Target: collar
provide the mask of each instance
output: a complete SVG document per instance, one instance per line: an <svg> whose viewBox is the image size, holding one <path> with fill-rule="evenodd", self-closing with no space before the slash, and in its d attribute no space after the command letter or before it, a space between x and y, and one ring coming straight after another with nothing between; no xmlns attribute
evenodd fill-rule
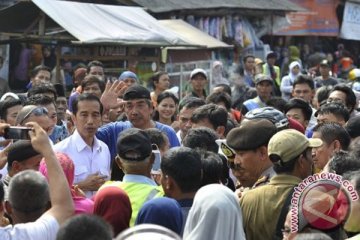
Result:
<svg viewBox="0 0 360 240"><path fill-rule="evenodd" d="M192 91L192 95L196 97L201 98L198 94L197 96L197 93L194 91ZM203 93L203 97L206 98L207 97L206 92L203 88L203 92L202 90Z"/></svg>
<svg viewBox="0 0 360 240"><path fill-rule="evenodd" d="M295 186L299 184L302 180L299 178L292 175L284 174L279 174L277 175L276 175L270 179L269 185L295 185Z"/></svg>
<svg viewBox="0 0 360 240"><path fill-rule="evenodd" d="M123 182L130 182L146 184L155 186L159 186L155 183L155 181L147 177L142 175L130 174L125 174L123 178Z"/></svg>
<svg viewBox="0 0 360 240"><path fill-rule="evenodd" d="M78 152L80 152L86 148L90 148L92 147L87 145L87 144L80 135L77 130L75 130L72 136L74 144L75 145ZM94 137L94 142L92 148L94 150L101 151L101 147L98 140L95 135Z"/></svg>
<svg viewBox="0 0 360 240"><path fill-rule="evenodd" d="M276 175L276 173L273 169L273 166L270 167L264 171L261 175L262 176L269 176L270 178Z"/></svg>
<svg viewBox="0 0 360 240"><path fill-rule="evenodd" d="M13 177L9 176L9 174L8 174L4 177L3 181L4 185L9 186L11 178Z"/></svg>

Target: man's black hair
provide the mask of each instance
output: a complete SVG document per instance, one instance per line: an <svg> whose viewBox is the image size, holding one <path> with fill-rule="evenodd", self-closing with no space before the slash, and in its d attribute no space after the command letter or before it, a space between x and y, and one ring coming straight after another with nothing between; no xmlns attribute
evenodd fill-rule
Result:
<svg viewBox="0 0 360 240"><path fill-rule="evenodd" d="M156 128L149 128L144 130L149 136L152 144L156 144L160 149L164 148L169 141L166 134L160 130Z"/></svg>
<svg viewBox="0 0 360 240"><path fill-rule="evenodd" d="M315 113L315 117L317 117L319 115L329 114L333 114L336 118L341 118L346 122L349 120L350 116L350 114L348 110L342 103L336 102L329 102L331 103L326 103L320 107L320 109Z"/></svg>
<svg viewBox="0 0 360 240"><path fill-rule="evenodd" d="M350 181L353 181L355 183L354 186L355 190L360 194L360 169L352 171L353 170L346 171L343 175L343 179Z"/></svg>
<svg viewBox="0 0 360 240"><path fill-rule="evenodd" d="M165 154L162 158L161 165L161 170L163 175L166 176L167 175L173 178L183 193L195 192L199 189L201 185L202 175L202 168L201 157L199 153L187 147L175 147L177 148L172 148L168 151Z"/></svg>
<svg viewBox="0 0 360 240"><path fill-rule="evenodd" d="M215 88L217 87L221 87L223 88L223 92L224 92L230 95L230 96L232 95L232 91L229 85L228 84L220 83L221 84L217 84L215 87Z"/></svg>
<svg viewBox="0 0 360 240"><path fill-rule="evenodd" d="M310 105L307 102L302 99L298 98L291 98L285 106L285 113L292 109L300 109L304 117L304 119L309 121L312 115L312 109Z"/></svg>
<svg viewBox="0 0 360 240"><path fill-rule="evenodd" d="M228 113L225 109L215 104L210 103L212 104L208 104L201 106L194 111L191 118L191 122L196 123L197 123L202 120L207 119L208 119L209 123L211 123L214 128L214 130L218 128L219 126L223 126L225 129L227 125Z"/></svg>
<svg viewBox="0 0 360 240"><path fill-rule="evenodd" d="M54 100L58 99L57 98L57 93L55 88L53 84L49 83L41 83L37 85L32 87L28 92L28 97L30 97L43 94L50 93L54 95Z"/></svg>
<svg viewBox="0 0 360 240"><path fill-rule="evenodd" d="M330 160L329 165L329 169L330 171L342 176L345 172L352 171L360 170L360 162L359 160L355 158L355 156L345 151L342 151L335 153L332 159Z"/></svg>
<svg viewBox="0 0 360 240"><path fill-rule="evenodd" d="M103 106L101 102L97 96L90 94L80 94L78 98L73 101L72 104L73 113L75 116L78 111L78 103L82 101L95 101L99 103L100 107L100 114L104 113L103 112Z"/></svg>
<svg viewBox="0 0 360 240"><path fill-rule="evenodd" d="M350 136L347 132L340 124L336 123L323 123L316 125L313 130L313 132L317 132L321 134L321 138L323 142L327 144L331 144L333 141L337 140L340 142L342 151L343 150L348 150L351 140Z"/></svg>
<svg viewBox="0 0 360 240"><path fill-rule="evenodd" d="M21 105L22 107L22 103L20 99L15 99L11 98L0 102L0 119L5 120L7 118L8 110L8 109L13 107L16 106Z"/></svg>
<svg viewBox="0 0 360 240"><path fill-rule="evenodd" d="M286 108L287 101L281 97L278 97L274 96L276 97L271 97L270 99L266 101L266 105L270 107L272 107L284 113L285 113L285 106Z"/></svg>
<svg viewBox="0 0 360 240"><path fill-rule="evenodd" d="M225 106L227 111L230 111L232 106L231 97L228 93L224 92L213 92L213 93L209 95L206 99L206 104L210 104L211 103L219 105L218 104L224 103Z"/></svg>
<svg viewBox="0 0 360 240"><path fill-rule="evenodd" d="M40 66L37 66L32 70L30 74L32 78L36 76L40 71L48 71L51 75L51 69L49 67L42 65L38 65Z"/></svg>
<svg viewBox="0 0 360 240"><path fill-rule="evenodd" d="M182 142L183 146L188 147L194 149L200 149L204 151L210 151L216 153L218 152L219 147L216 143L215 141L219 138L216 132L213 130L209 128L205 127L200 127L198 128L194 128L190 129L185 137Z"/></svg>
<svg viewBox="0 0 360 240"><path fill-rule="evenodd" d="M208 151L202 151L201 153L200 151L203 171L203 176L201 186L204 186L209 184L213 184L220 183L222 179L222 172L223 164L222 160L218 154Z"/></svg>
<svg viewBox="0 0 360 240"><path fill-rule="evenodd" d="M204 100L200 98L194 97L185 97L179 104L179 112L184 108L188 109L195 108L199 107L206 104Z"/></svg>
<svg viewBox="0 0 360 240"><path fill-rule="evenodd" d="M327 85L329 86L324 85L317 89L316 92L315 96L320 106L321 106L326 103L326 99L327 100L329 96L331 91L333 90L333 86L331 85Z"/></svg>
<svg viewBox="0 0 360 240"><path fill-rule="evenodd" d="M56 105L55 101L51 98L45 95L37 95L30 97L25 104L25 106L29 105L44 106L52 104L56 107Z"/></svg>
<svg viewBox="0 0 360 240"><path fill-rule="evenodd" d="M313 79L309 76L301 74L302 75L299 75L296 79L293 84L293 87L294 89L297 84L307 84L313 91L315 87L315 85Z"/></svg>
<svg viewBox="0 0 360 240"><path fill-rule="evenodd" d="M111 240L113 237L113 232L111 227L105 220L98 216L91 214L79 214L81 215L76 215L69 219L62 225L57 234L56 240L80 240L84 239L91 240Z"/></svg>
<svg viewBox="0 0 360 240"><path fill-rule="evenodd" d="M338 84L333 88L334 89L330 92L339 91L343 92L346 96L346 106L349 110L350 112L355 108L356 104L356 96L352 89L348 86L345 84Z"/></svg>
<svg viewBox="0 0 360 240"><path fill-rule="evenodd" d="M32 170L25 170L15 175L11 180L9 186L9 196L8 200L10 203L12 208L17 210L17 211L28 215L28 217L33 216L35 221L39 217L46 211L49 206L50 198L48 184L44 176L42 176L39 172Z"/></svg>
<svg viewBox="0 0 360 240"><path fill-rule="evenodd" d="M99 61L96 60L89 62L87 66L87 72L89 75L91 67L95 66L100 67L104 68L102 67L104 67L102 63Z"/></svg>
<svg viewBox="0 0 360 240"><path fill-rule="evenodd" d="M98 85L102 93L103 91L104 93L105 87L105 82L101 80L96 76L92 75L89 75L85 77L81 83L81 86L83 90L89 85L94 84L94 83Z"/></svg>

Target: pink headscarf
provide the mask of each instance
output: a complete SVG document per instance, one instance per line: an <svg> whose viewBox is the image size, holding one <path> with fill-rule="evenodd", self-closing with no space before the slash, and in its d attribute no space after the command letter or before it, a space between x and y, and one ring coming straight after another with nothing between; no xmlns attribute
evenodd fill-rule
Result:
<svg viewBox="0 0 360 240"><path fill-rule="evenodd" d="M94 200L95 204L94 209L94 214L101 216L104 219L113 227L114 233L115 236L122 231L129 228L129 223L131 218L132 212L131 204L128 196L123 190L118 187L112 186L108 186L99 190L96 194Z"/></svg>
<svg viewBox="0 0 360 240"><path fill-rule="evenodd" d="M80 196L76 192L73 185L74 177L75 167L73 162L67 154L63 153L56 153L56 156L64 172L66 178L68 182L70 189L71 195L73 199L75 207L75 214L82 213L93 213L94 204L92 200L85 198L87 197ZM43 159L40 164L39 171L41 173L45 176L48 181L48 173L45 161Z"/></svg>

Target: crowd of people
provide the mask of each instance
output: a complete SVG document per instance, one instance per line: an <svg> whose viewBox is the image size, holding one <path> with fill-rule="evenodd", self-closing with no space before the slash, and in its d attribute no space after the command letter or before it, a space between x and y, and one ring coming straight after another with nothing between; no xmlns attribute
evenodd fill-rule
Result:
<svg viewBox="0 0 360 240"><path fill-rule="evenodd" d="M153 90L142 86L136 72L123 71L116 81L106 81L104 67L100 61L89 62L87 66L74 69L72 90L69 95L63 85L51 81L51 70L45 66L38 66L33 69L26 93L6 92L0 98L0 134L1 138L0 165L1 172L0 199L0 239L128 239L135 234L144 238L159 236L175 239L255 239L360 239L360 160L360 121L356 91L353 87L360 78L339 79L333 74L327 59L320 59L316 67L309 72L305 71L300 58L288 63L287 69L276 66L277 54L270 51L264 61L252 55L243 56L243 69L234 73L235 79L230 80L218 74L214 76L222 81L209 91L210 77L205 69L194 68L189 76L190 92L183 94L170 89L171 81L167 72L157 72L149 79ZM352 187L352 193L347 195L343 185L332 183L336 191L328 191L323 182L312 193L312 188L302 187L301 205L296 205L297 188L309 179L334 174ZM6 133L11 126L28 128L30 140L19 138L8 139ZM218 68L223 65L217 60L213 66ZM302 219L294 223L294 217ZM315 210L322 214L313 215ZM295 207L299 214L293 214Z"/></svg>

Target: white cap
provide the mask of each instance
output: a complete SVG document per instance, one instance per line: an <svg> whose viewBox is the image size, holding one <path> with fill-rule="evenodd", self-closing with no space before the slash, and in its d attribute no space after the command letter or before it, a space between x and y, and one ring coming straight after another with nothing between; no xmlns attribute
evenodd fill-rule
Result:
<svg viewBox="0 0 360 240"><path fill-rule="evenodd" d="M207 77L208 79L206 71L200 68L197 68L193 70L190 75L190 79L194 78L192 77L199 73L203 74L207 80Z"/></svg>

